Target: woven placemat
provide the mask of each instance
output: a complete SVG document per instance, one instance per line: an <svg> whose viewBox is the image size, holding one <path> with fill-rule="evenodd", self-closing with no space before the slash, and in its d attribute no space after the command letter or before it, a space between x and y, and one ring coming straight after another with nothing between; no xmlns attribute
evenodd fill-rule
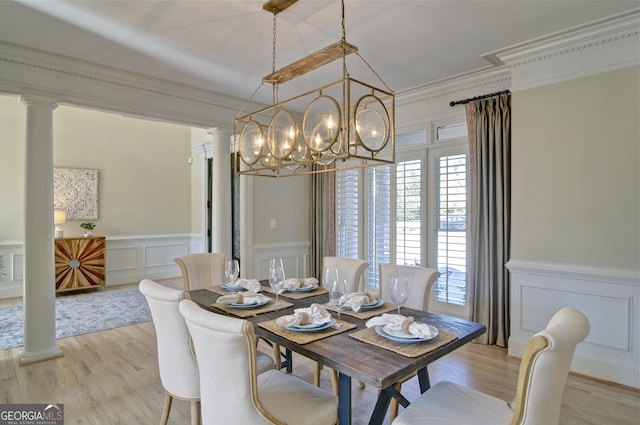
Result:
<svg viewBox="0 0 640 425"><path fill-rule="evenodd" d="M396 306L397 305L385 302L382 306L373 309L367 310L363 310L356 312L346 309L341 309L341 315L346 315L358 318L364 320L368 320L369 318L387 313L396 309ZM327 309L336 312L337 310L335 307L328 303L322 305Z"/></svg>
<svg viewBox="0 0 640 425"><path fill-rule="evenodd" d="M440 329L437 337L431 340L422 342L404 344L395 342L377 334L373 327L361 330L350 334L349 336L366 343L397 353L406 357L418 357L445 345L457 339L457 335Z"/></svg>
<svg viewBox="0 0 640 425"><path fill-rule="evenodd" d="M328 293L327 289L323 287L319 287L313 291L303 292L284 292L279 295L279 297L283 297L291 299L302 299L311 297ZM269 288L264 289L264 291L269 293L274 294L273 289Z"/></svg>
<svg viewBox="0 0 640 425"><path fill-rule="evenodd" d="M290 307L294 305L286 301L280 300L278 305L275 304L275 300L271 300L266 304L262 306L255 308L243 309L233 308L228 306L224 304L212 303L211 307L241 318L252 317L264 313L281 310Z"/></svg>
<svg viewBox="0 0 640 425"><path fill-rule="evenodd" d="M276 324L276 319L262 322L257 325L273 333L296 343L302 345L323 339L352 329L357 325L340 320L338 322L341 326L337 329L331 327L326 329L315 332L296 332L281 327Z"/></svg>

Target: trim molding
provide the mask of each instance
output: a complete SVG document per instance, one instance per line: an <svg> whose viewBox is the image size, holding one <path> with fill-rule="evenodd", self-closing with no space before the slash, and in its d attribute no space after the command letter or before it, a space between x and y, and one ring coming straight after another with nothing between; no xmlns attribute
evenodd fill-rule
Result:
<svg viewBox="0 0 640 425"><path fill-rule="evenodd" d="M513 260L506 264L511 276L511 324L508 354L521 358L527 342L536 332L544 328L553 314L562 307L571 306L580 310L589 318L591 329L587 338L577 346L571 369L582 374L640 389L640 336L636 328L640 322L640 271L609 269Z"/></svg>
<svg viewBox="0 0 640 425"><path fill-rule="evenodd" d="M201 235L181 234L157 235L106 236L106 244L105 285L110 286L138 282L145 278L154 279L161 279L177 277L181 276L181 271L175 263L174 258L194 252L201 252L202 242ZM2 241L0 245L0 249L6 270L6 276L0 276L0 298L8 298L21 297L23 293L23 241Z"/></svg>
<svg viewBox="0 0 640 425"><path fill-rule="evenodd" d="M137 117L155 119L199 127L211 127L211 117L225 121L233 122L234 115L241 106L243 101L216 93L163 80L102 66L72 58L35 50L3 42L0 42L0 91L16 94L30 93L59 99L64 103L116 112Z"/></svg>
<svg viewBox="0 0 640 425"><path fill-rule="evenodd" d="M449 109L448 102L454 98L475 96L506 89L518 90L640 64L640 9L599 21L508 47L482 55L490 65L484 68L402 91L396 94L396 105L400 113L396 124L411 127L410 123L426 114L424 104L433 104L442 111ZM196 127L210 128L212 116L218 122L231 123L244 101L217 93L75 59L7 43L0 41L0 91L12 94L31 94L60 99L62 103L116 112L143 118L179 123Z"/></svg>
<svg viewBox="0 0 640 425"><path fill-rule="evenodd" d="M520 90L633 66L638 66L640 62L640 9L635 11L614 16L596 23L575 28L490 53L486 57L496 57L507 66L512 75L512 90Z"/></svg>

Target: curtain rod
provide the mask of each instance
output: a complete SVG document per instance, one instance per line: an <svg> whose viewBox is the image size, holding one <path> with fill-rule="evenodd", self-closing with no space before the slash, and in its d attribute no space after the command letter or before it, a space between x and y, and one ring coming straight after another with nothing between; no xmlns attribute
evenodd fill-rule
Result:
<svg viewBox="0 0 640 425"><path fill-rule="evenodd" d="M472 101L478 100L503 94L510 94L510 90L506 90L502 91L484 95L471 98L457 101L452 101L450 102L450 106L452 107L459 104L464 104L468 103Z"/></svg>

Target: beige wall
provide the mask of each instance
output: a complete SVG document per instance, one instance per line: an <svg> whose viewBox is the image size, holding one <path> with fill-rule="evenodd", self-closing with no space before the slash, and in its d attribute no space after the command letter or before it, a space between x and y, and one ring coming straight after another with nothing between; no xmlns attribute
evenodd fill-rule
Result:
<svg viewBox="0 0 640 425"><path fill-rule="evenodd" d="M268 244L275 244L287 242L303 242L309 240L308 224L309 208L308 188L309 182L308 176L292 176L294 177L278 178L253 177L253 202L254 210L253 227L254 231L253 240L255 245ZM274 218L276 222L276 229L271 229L270 222Z"/></svg>
<svg viewBox="0 0 640 425"><path fill-rule="evenodd" d="M23 230L23 218L22 213L24 200L23 195L24 180L23 175L26 110L24 106L20 104L17 96L0 96L0 223L0 240L22 240Z"/></svg>
<svg viewBox="0 0 640 425"><path fill-rule="evenodd" d="M633 67L514 93L512 106L513 176L511 259L601 268L639 270L640 220L640 198L639 67Z"/></svg>
<svg viewBox="0 0 640 425"><path fill-rule="evenodd" d="M133 235L190 233L190 166L186 160L190 155L190 127L137 119L106 113L61 105L53 113L54 167L98 169L99 173L99 217L95 233L105 235ZM19 240L23 239L22 210L24 130L25 126L25 108L16 97L0 96L0 127L2 131L0 160L0 240ZM63 224L65 236L81 235L80 220Z"/></svg>

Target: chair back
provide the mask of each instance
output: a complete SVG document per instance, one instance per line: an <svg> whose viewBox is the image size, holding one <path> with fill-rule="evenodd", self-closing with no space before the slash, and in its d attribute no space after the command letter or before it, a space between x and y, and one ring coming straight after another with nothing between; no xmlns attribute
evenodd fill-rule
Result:
<svg viewBox="0 0 640 425"><path fill-rule="evenodd" d="M213 285L220 284L225 281L225 271L227 256L223 253L200 253L196 254L192 254L176 258L174 260L180 268L183 276L184 286L184 290L191 290L207 288Z"/></svg>
<svg viewBox="0 0 640 425"><path fill-rule="evenodd" d="M201 390L202 424L272 424L257 397L256 343L253 325L248 321L221 315L204 310L191 300L180 301L179 309L185 320L192 337L197 357L206 360L199 363L200 380L203 384Z"/></svg>
<svg viewBox="0 0 640 425"><path fill-rule="evenodd" d="M386 301L391 301L391 285L392 279L396 274L407 276L409 284L409 297L403 306L417 310L428 311L429 301L432 287L434 283L441 274L435 270L428 268L390 264L380 264L379 269L380 281L379 285L380 297Z"/></svg>
<svg viewBox="0 0 640 425"><path fill-rule="evenodd" d="M346 280L347 284L347 293L364 291L364 285L362 281L362 276L364 271L368 266L368 262L363 260L343 257L330 257L328 256L323 258L322 274L327 266L337 268L338 274L340 280Z"/></svg>
<svg viewBox="0 0 640 425"><path fill-rule="evenodd" d="M156 333L159 369L162 384L166 391L175 396L186 399L198 399L200 395L199 374L197 362L191 348L190 336L185 322L178 308L184 292L161 285L151 280L143 279L139 286L139 290L145 297L150 309Z"/></svg>
<svg viewBox="0 0 640 425"><path fill-rule="evenodd" d="M510 425L558 425L562 395L575 351L576 345L586 338L590 329L589 320L579 311L569 306L558 311L550 320L546 328L533 336L527 344L521 362L517 386L516 397L511 406L515 411L513 418Z"/></svg>

